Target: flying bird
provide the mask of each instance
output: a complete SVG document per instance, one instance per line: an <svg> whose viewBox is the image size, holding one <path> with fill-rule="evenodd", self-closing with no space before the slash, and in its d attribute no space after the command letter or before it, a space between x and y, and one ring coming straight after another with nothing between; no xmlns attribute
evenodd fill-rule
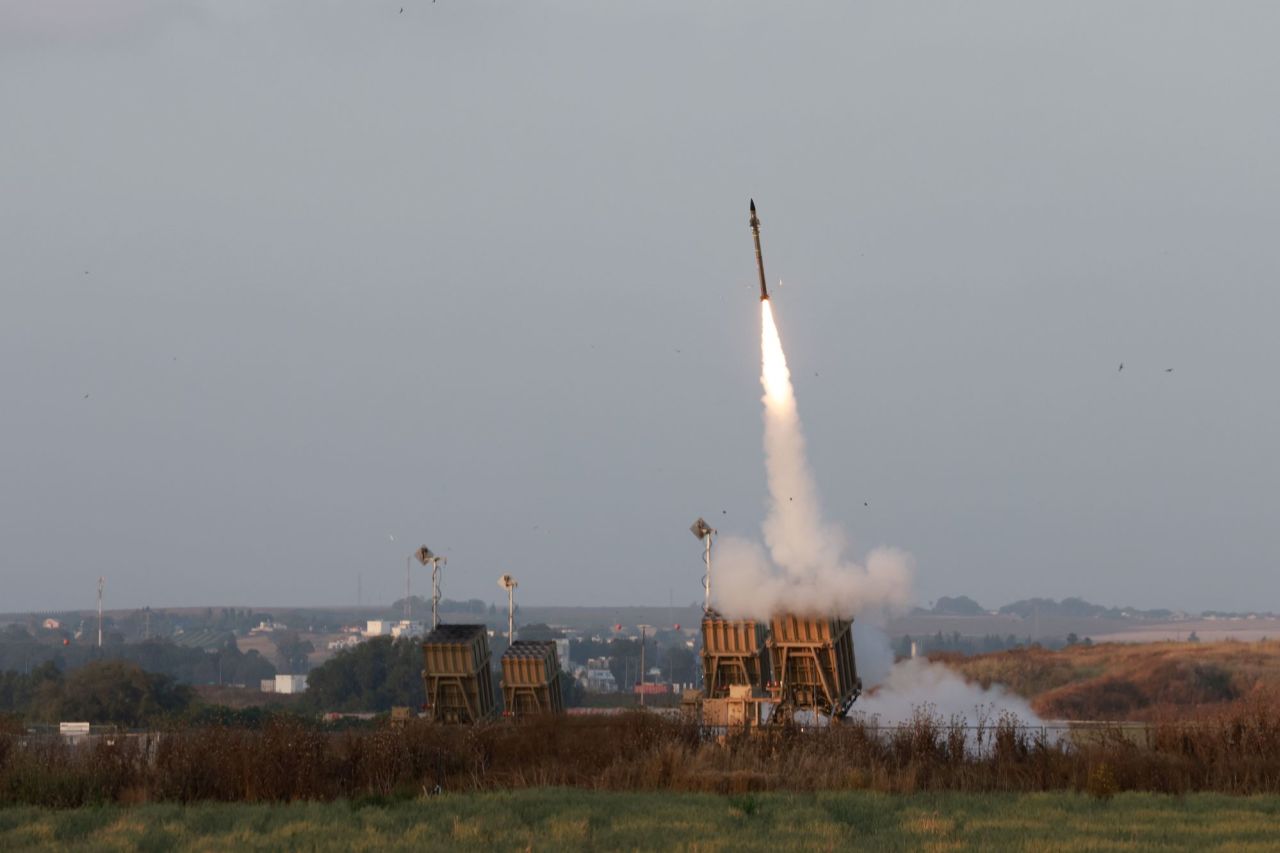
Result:
<svg viewBox="0 0 1280 853"><path fill-rule="evenodd" d="M1172 373L1174 369L1172 368L1166 368L1164 372L1168 373Z"/></svg>
<svg viewBox="0 0 1280 853"><path fill-rule="evenodd" d="M1122 372L1124 368L1124 364L1125 363L1121 362L1118 369L1118 372Z"/></svg>
<svg viewBox="0 0 1280 853"><path fill-rule="evenodd" d="M88 399L90 395L87 393L83 395L83 399Z"/></svg>

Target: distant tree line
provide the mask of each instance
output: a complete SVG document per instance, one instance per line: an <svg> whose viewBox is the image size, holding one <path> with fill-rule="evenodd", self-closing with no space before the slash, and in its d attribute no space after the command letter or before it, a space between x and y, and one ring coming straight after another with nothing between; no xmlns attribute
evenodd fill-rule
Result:
<svg viewBox="0 0 1280 853"><path fill-rule="evenodd" d="M129 727L146 726L187 711L194 700L194 689L167 676L146 672L134 663L117 660L93 662L66 674L52 662L45 662L27 674L11 671L0 673L0 712L16 715L33 722L83 721L93 723L107 723Z"/></svg>
<svg viewBox="0 0 1280 853"><path fill-rule="evenodd" d="M966 655L983 654L1031 646L1031 638L1019 638L1012 634L1005 635L989 634L982 636L964 636L957 632L946 634L940 631L932 635L902 636L894 645L895 656L899 658L906 658L911 656L913 641L920 656L936 653L957 653ZM1052 642L1037 641L1040 645L1053 646Z"/></svg>
<svg viewBox="0 0 1280 853"><path fill-rule="evenodd" d="M1070 618L1074 619L1091 618L1166 620L1176 615L1173 611L1166 609L1155 609L1143 610L1132 607L1108 607L1091 603L1078 597L1070 597L1059 600L1035 597L1016 601L1002 606L994 612L1003 615L1014 615L1024 619L1041 618ZM968 596L961 595L955 597L943 596L936 600L930 609L917 608L917 612L938 615L967 616L978 616L987 613L987 609Z"/></svg>
<svg viewBox="0 0 1280 853"><path fill-rule="evenodd" d="M396 706L419 708L426 702L422 677L423 655L420 641L410 638L384 637L373 638L348 649L344 649L308 674L307 699L317 710L350 712L363 711L385 712Z"/></svg>
<svg viewBox="0 0 1280 853"><path fill-rule="evenodd" d="M132 662L148 672L163 675L185 684L236 684L257 685L261 680L274 677L277 669L256 651L241 652L229 635L222 647L210 651L182 646L167 639L154 639L132 644L119 643L102 647L80 643L65 645L38 641L28 635L25 640L17 638L11 630L0 644L0 671L28 673L45 664L51 664L61 672L74 671L93 662L112 660Z"/></svg>

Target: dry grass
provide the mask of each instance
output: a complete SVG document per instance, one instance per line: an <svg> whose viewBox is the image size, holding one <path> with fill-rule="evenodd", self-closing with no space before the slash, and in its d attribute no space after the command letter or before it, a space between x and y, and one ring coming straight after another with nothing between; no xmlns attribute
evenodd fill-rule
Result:
<svg viewBox="0 0 1280 853"><path fill-rule="evenodd" d="M168 731L155 743L126 739L73 748L55 738L0 737L0 802L67 807L96 803L232 801L265 802L348 799L384 802L445 792L523 789L553 786L584 789L706 792L735 795L774 790L803 791L863 789L894 793L933 791L1018 792L1060 790L1089 791L1101 796L1123 791L1280 793L1280 711L1272 704L1258 703L1193 725L1152 724L1139 740L1119 728L1095 731L1087 741L1056 741L1005 719L975 734L920 713L912 725L886 734L852 723L818 731L779 729L718 742L709 732L647 714L490 723L474 727L441 727L418 720L403 728L335 732L294 719L277 719L258 729L209 727Z"/></svg>
<svg viewBox="0 0 1280 853"><path fill-rule="evenodd" d="M1078 645L1055 651L1038 648L1022 649L970 657L943 654L936 658L984 687L996 682L1029 699L1036 712L1045 718L1079 720L1135 720L1188 719L1214 715L1280 697L1280 641L1245 643L1226 641L1215 643L1178 643Z"/></svg>

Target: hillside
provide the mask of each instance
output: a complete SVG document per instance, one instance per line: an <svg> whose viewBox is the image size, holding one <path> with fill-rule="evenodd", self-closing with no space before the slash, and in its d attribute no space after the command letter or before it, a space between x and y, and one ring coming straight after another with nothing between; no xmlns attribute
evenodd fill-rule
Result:
<svg viewBox="0 0 1280 853"><path fill-rule="evenodd" d="M1280 641L1245 643L1228 641L1213 643L1109 643L1090 646L1078 645L1055 651L1035 647L968 657L941 655L933 657L984 687L996 683L1029 700L1036 712L1046 719L1095 720L1144 720L1193 717L1260 700L1280 698Z"/></svg>

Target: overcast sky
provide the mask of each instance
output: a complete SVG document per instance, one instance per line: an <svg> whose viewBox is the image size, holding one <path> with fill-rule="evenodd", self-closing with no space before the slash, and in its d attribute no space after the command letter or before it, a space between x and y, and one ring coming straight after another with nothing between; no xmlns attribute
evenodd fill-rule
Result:
<svg viewBox="0 0 1280 853"><path fill-rule="evenodd" d="M422 543L449 557L444 594L498 600L497 575L512 572L527 603L687 603L701 598L699 546L686 528L700 514L725 533L756 535L764 513L757 305L746 201L757 199L775 307L827 513L850 531L854 558L883 543L915 555L918 601L968 593L989 607L1032 594L1179 608L1280 609L1280 394L1280 49L1280 5L1271 2L633 3L0 0L0 611L92 607L97 575L106 574L108 606L353 604L361 573L366 604L401 594L405 555Z"/></svg>

